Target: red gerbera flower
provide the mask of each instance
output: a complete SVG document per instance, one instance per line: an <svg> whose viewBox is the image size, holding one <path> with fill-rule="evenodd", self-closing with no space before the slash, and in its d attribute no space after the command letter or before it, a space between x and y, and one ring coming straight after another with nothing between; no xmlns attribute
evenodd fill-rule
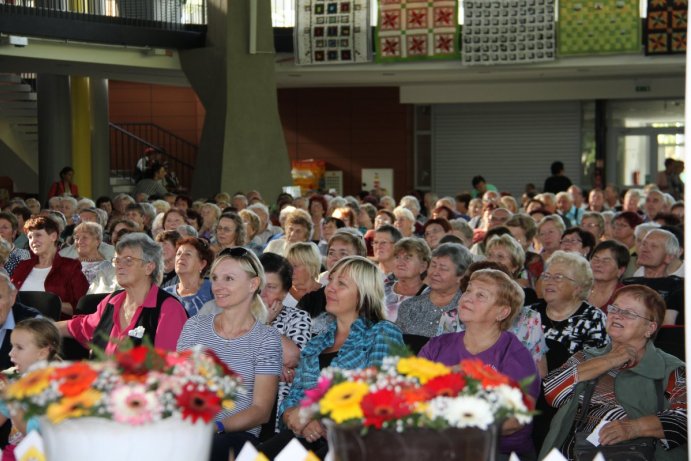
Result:
<svg viewBox="0 0 691 461"><path fill-rule="evenodd" d="M492 387L504 384L509 384L509 378L493 369L493 368L485 364L480 360L477 359L463 360L460 365L461 371L470 378L480 381L483 387Z"/></svg>
<svg viewBox="0 0 691 461"><path fill-rule="evenodd" d="M194 422L201 418L205 422L209 423L221 409L221 400L216 393L207 389L199 390L195 386L190 384L185 387L180 395L177 396L177 404L181 407L183 420L189 418Z"/></svg>
<svg viewBox="0 0 691 461"><path fill-rule="evenodd" d="M213 350L207 349L205 353L216 365L220 366L224 374L228 376L240 376L231 369L217 356Z"/></svg>
<svg viewBox="0 0 691 461"><path fill-rule="evenodd" d="M373 426L378 429L382 428L383 423L390 420L404 417L410 413L410 407L402 396L391 390L385 389L366 395L362 400L360 404L365 419L364 423L368 426Z"/></svg>
<svg viewBox="0 0 691 461"><path fill-rule="evenodd" d="M451 373L451 374L439 376L428 381L424 386L432 397L437 397L441 396L448 397L455 397L462 391L466 384L466 381L463 376L457 373Z"/></svg>
<svg viewBox="0 0 691 461"><path fill-rule="evenodd" d="M89 389L98 376L98 372L91 368L87 363L82 362L78 362L66 367L56 369L52 378L60 381L59 390L64 396L71 397L77 396Z"/></svg>

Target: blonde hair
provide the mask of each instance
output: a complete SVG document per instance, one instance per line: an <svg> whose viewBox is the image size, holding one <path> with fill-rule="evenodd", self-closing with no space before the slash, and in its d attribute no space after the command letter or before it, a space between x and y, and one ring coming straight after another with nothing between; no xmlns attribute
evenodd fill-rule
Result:
<svg viewBox="0 0 691 461"><path fill-rule="evenodd" d="M210 269L210 273L214 272L217 266L226 261L231 259L237 261L241 266L244 272L251 278L257 277L259 280L259 285L253 295L250 307L250 311L254 318L261 323L266 323L268 316L268 310L261 298L260 294L266 282L266 279L263 267L261 263L253 252L243 247L234 247L234 248L223 250L219 256L214 261Z"/></svg>
<svg viewBox="0 0 691 461"><path fill-rule="evenodd" d="M555 263L563 264L571 270L574 276L575 282L580 289L578 292L581 300L585 300L589 295L594 282L594 276L589 262L584 257L577 253L567 252L561 250L557 250L553 254L546 262L545 267L545 272Z"/></svg>
<svg viewBox="0 0 691 461"><path fill-rule="evenodd" d="M321 268L321 255L317 246L311 242L299 242L293 244L288 247L285 254L285 258L293 265L293 261L303 264L307 267L312 279L318 280Z"/></svg>
<svg viewBox="0 0 691 461"><path fill-rule="evenodd" d="M385 298L383 278L383 274L376 264L364 257L360 256L351 256L342 259L336 263L330 272L330 278L342 274L350 277L357 287L359 300L357 308L358 315L374 323L385 320L384 310L385 302Z"/></svg>
<svg viewBox="0 0 691 461"><path fill-rule="evenodd" d="M523 269L525 261L525 253L522 247L516 239L509 234L504 234L502 235L496 235L490 238L486 246L485 254L488 254L493 247L497 246L504 247L508 252L510 256L512 264L517 268L516 271L520 273Z"/></svg>
<svg viewBox="0 0 691 461"><path fill-rule="evenodd" d="M246 227L246 240L248 244L259 231L260 225L260 220L258 216L254 211L248 209L244 209L238 212L241 218L245 218L253 229L253 233L251 235Z"/></svg>
<svg viewBox="0 0 691 461"><path fill-rule="evenodd" d="M475 271L471 276L469 282L472 283L475 279L489 283L496 288L496 293L497 297L496 302L498 306L507 306L511 309L508 316L500 321L500 329L503 331L507 330L512 324L514 319L523 305L525 298L525 293L519 284L502 271L494 269L483 269Z"/></svg>

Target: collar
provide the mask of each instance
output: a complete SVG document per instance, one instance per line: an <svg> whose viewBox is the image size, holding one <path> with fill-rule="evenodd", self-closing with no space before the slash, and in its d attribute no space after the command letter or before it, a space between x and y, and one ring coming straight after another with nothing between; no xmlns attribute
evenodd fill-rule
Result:
<svg viewBox="0 0 691 461"><path fill-rule="evenodd" d="M3 325L1 327L0 325L0 330L13 330L15 327L16 323L13 312L12 308L10 308L9 312L5 321Z"/></svg>
<svg viewBox="0 0 691 461"><path fill-rule="evenodd" d="M141 305L142 308L154 308L156 307L158 292L159 288L154 284L152 283L150 288ZM121 306L124 301L127 294L126 290L123 291L112 297L110 303L115 304L113 305Z"/></svg>
<svg viewBox="0 0 691 461"><path fill-rule="evenodd" d="M338 322L334 321L329 324L327 328L323 333L312 340L304 347L302 354L306 356L317 356L322 353L323 350L333 345L335 340L335 334ZM352 335L361 335L361 333L367 329L367 322L362 317L358 317L351 325L349 334L346 343L350 339Z"/></svg>

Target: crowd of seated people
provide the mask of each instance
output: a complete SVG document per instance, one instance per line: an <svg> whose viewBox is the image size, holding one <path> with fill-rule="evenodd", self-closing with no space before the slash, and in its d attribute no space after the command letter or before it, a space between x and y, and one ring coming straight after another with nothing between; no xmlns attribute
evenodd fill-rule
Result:
<svg viewBox="0 0 691 461"><path fill-rule="evenodd" d="M421 356L453 365L466 358L478 358L515 379L534 378L527 388L541 414L528 426L505 420L500 435L500 460L514 452L523 460L541 459L552 447L574 460L574 422L577 415L589 429L607 420L599 436L604 445L646 437L657 439L656 460L673 459L686 451L686 388L682 346L657 341L671 330L684 332L684 205L653 185L638 190L594 189L586 193L574 184L562 191L512 197L474 180L474 192L439 198L435 193L411 193L397 200L374 191L344 197L310 191L304 198L283 194L268 204L257 190L196 200L175 194L147 195L152 189L96 199L53 195L43 210L35 200L11 199L0 212L0 334L4 366L11 366L9 334L19 320L49 314L27 303L21 292L50 293L60 299L60 311L53 316L59 333L87 348L94 344L113 354L132 329L142 326L149 341L160 348L183 350L201 343L241 375L248 390L233 408L217 415L211 460L226 460L249 440L272 457L294 437L322 458L327 453L326 430L319 420L302 420L296 406L325 366L360 368L381 363L381 359L404 344ZM591 386L593 395L590 407L579 410L580 396ZM90 308L82 311L83 300L97 295ZM665 398L662 409L657 405L659 393Z"/></svg>

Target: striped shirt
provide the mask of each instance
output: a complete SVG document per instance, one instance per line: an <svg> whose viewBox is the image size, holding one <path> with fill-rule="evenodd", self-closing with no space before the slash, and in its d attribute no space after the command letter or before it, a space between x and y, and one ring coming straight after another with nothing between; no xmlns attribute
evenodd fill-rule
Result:
<svg viewBox="0 0 691 461"><path fill-rule="evenodd" d="M216 416L216 420L221 420L240 412L250 407L253 399L253 391L256 375L267 375L280 376L282 368L282 347L279 333L275 328L256 322L253 328L245 335L232 339L226 339L218 335L214 328L214 314L197 315L189 319L185 324L177 344L177 351L187 350L196 345L201 345L213 351L224 363L241 376L246 392L237 396L235 407L231 410L223 410ZM259 435L261 425L246 430L255 436Z"/></svg>

